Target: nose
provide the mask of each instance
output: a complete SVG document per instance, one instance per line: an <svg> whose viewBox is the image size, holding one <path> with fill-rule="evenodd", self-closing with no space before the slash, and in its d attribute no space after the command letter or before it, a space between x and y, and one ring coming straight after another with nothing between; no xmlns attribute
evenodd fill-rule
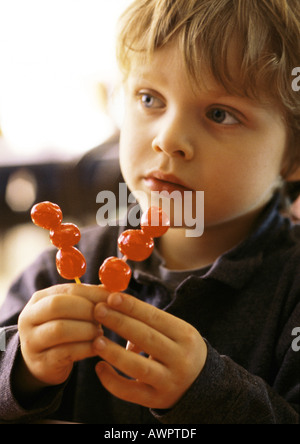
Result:
<svg viewBox="0 0 300 444"><path fill-rule="evenodd" d="M168 122L165 120L161 122L161 128L160 130L152 142L152 149L156 152L162 152L171 157L179 157L185 160L191 160L194 156L194 149L189 132L188 128L188 124L182 119L176 118L178 119L172 119Z"/></svg>

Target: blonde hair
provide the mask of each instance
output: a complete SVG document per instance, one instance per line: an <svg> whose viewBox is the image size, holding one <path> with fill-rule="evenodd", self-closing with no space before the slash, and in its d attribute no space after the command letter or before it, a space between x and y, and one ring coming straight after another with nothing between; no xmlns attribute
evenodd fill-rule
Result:
<svg viewBox="0 0 300 444"><path fill-rule="evenodd" d="M292 88L292 69L300 65L300 0L135 0L120 18L117 48L117 57L125 78L130 72L134 63L142 62L152 56L155 51L176 38L185 67L196 85L201 79L202 66L206 66L217 80L230 92L256 98L266 97L280 104L284 112L291 136L291 143L294 147L293 163L299 157L295 150L300 134L300 96ZM233 77L228 55L234 36L238 46L240 70L238 82Z"/></svg>

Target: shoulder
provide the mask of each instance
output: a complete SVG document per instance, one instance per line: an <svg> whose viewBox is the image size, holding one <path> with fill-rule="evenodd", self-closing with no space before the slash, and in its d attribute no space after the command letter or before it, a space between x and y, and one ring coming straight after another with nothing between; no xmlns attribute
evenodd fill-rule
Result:
<svg viewBox="0 0 300 444"><path fill-rule="evenodd" d="M296 292L298 295L298 300L300 300L300 226L291 224L286 234L286 248L281 256L280 260L287 276L289 276L290 281L294 282Z"/></svg>
<svg viewBox="0 0 300 444"><path fill-rule="evenodd" d="M280 256L282 261L287 262L294 262L296 257L300 257L300 225L296 224L293 224L290 220L285 218L282 222L281 228L275 236L273 240L273 247L269 244L269 253L273 248L273 251L277 251L277 255ZM300 265L300 262L297 264Z"/></svg>
<svg viewBox="0 0 300 444"><path fill-rule="evenodd" d="M276 294L277 296L281 295L285 301L285 309L291 311L300 303L300 226L294 224L288 219L283 219L282 224L280 229L269 243L267 248L264 253L264 269L268 276L268 281L276 283Z"/></svg>
<svg viewBox="0 0 300 444"><path fill-rule="evenodd" d="M270 273L269 280L294 281L300 282L300 226L292 223L289 218L281 218L280 222L275 230L271 231L271 235L267 239L262 251L262 258L264 269Z"/></svg>
<svg viewBox="0 0 300 444"><path fill-rule="evenodd" d="M295 224L289 221L287 221L286 224L288 228L288 235L291 240L294 244L296 246L300 247L300 224Z"/></svg>

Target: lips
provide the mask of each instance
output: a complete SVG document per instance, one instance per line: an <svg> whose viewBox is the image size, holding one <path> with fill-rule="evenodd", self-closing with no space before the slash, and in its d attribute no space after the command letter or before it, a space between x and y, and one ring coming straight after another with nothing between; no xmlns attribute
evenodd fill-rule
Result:
<svg viewBox="0 0 300 444"><path fill-rule="evenodd" d="M166 191L169 193L176 191L183 193L185 191L191 191L191 189L186 186L181 180L174 175L170 174L166 174L159 171L156 171L151 173L144 178L144 182L151 191L155 191L159 192Z"/></svg>

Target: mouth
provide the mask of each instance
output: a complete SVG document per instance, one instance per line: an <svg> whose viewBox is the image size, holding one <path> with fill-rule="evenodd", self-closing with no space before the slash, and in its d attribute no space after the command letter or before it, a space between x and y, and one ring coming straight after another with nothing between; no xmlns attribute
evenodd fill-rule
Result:
<svg viewBox="0 0 300 444"><path fill-rule="evenodd" d="M179 191L180 193L184 193L184 191L193 191L178 178L174 175L170 174L166 174L159 171L156 171L151 173L144 178L144 181L147 187L152 191L160 192L165 191L171 193L175 191Z"/></svg>

